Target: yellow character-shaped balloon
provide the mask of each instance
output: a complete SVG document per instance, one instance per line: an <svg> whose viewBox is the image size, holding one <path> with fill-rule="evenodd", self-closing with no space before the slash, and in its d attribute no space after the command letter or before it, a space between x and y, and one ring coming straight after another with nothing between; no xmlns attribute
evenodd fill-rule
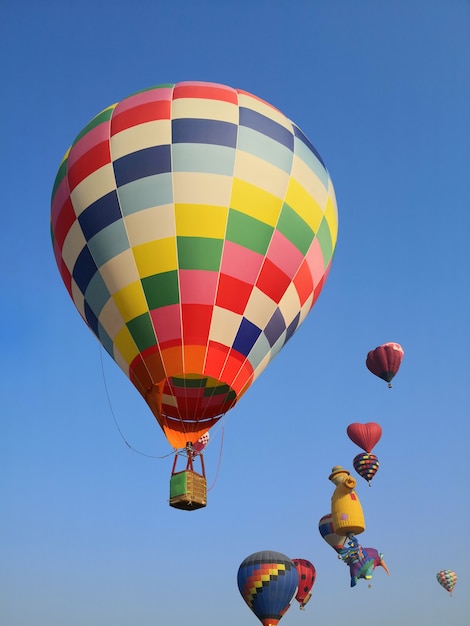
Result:
<svg viewBox="0 0 470 626"><path fill-rule="evenodd" d="M355 478L351 476L349 471L340 466L333 467L329 478L336 486L331 502L331 507L332 523L334 531L337 535L344 536L356 535L362 533L365 529L365 523L364 516L361 504L355 490L356 482Z"/></svg>

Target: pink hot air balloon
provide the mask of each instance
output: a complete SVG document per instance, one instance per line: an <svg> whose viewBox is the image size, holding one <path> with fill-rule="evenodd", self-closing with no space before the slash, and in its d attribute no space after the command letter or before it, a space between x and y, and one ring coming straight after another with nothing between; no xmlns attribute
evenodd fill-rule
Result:
<svg viewBox="0 0 470 626"><path fill-rule="evenodd" d="M382 427L377 423L369 422L367 423L352 423L347 428L347 434L351 441L366 452L370 453L375 445L377 444L381 437L382 433Z"/></svg>
<svg viewBox="0 0 470 626"><path fill-rule="evenodd" d="M377 376L388 383L388 388L392 387L391 381L397 373L400 367L404 354L404 350L400 344L393 342L389 342L377 347L369 352L366 359L366 365L370 372Z"/></svg>

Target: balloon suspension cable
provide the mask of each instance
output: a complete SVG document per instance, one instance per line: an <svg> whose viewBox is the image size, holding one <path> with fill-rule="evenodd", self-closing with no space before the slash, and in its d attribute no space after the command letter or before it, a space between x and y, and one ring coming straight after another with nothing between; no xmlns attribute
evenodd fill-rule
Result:
<svg viewBox="0 0 470 626"><path fill-rule="evenodd" d="M147 458L158 459L162 459L166 458L174 453L174 450L164 455L160 456L152 455L144 453L140 451L135 448L128 442L123 433L117 421L112 405L106 379L102 354L102 348L100 344L100 356L101 368L103 380L104 387L110 411L112 417L116 428L123 441L129 449L138 454Z"/></svg>
<svg viewBox="0 0 470 626"><path fill-rule="evenodd" d="M178 449L174 451L174 460L172 470L172 475L176 474L176 469L178 457L182 456L187 458L186 466L186 470L194 471L194 462L196 458L200 459L202 471L202 474L205 478L205 466L203 452L195 452L192 442L187 442L186 447ZM207 492L213 489L217 481L221 465L222 454L224 438L224 428L222 424L222 431L218 462L215 476L211 485L207 488Z"/></svg>
<svg viewBox="0 0 470 626"><path fill-rule="evenodd" d="M224 426L222 425L221 441L220 445L218 462L215 476L211 485L207 489L208 492L212 490L215 485L217 481L221 465L222 453L224 438Z"/></svg>
<svg viewBox="0 0 470 626"><path fill-rule="evenodd" d="M223 446L224 442L224 427L223 420L225 419L225 415L223 415L210 432L217 431L220 427L221 431L221 437L220 444L218 461L215 475L211 485L207 489L207 493L214 488L217 481L221 466ZM188 456L188 444L185 448L177 449L175 452L175 460L177 455L184 456ZM193 459L204 454L204 450L193 454ZM204 448L206 448L212 444L214 440L214 436L211 437L209 441ZM175 464L173 467L173 474L175 469ZM190 444L191 448L192 450L192 444Z"/></svg>

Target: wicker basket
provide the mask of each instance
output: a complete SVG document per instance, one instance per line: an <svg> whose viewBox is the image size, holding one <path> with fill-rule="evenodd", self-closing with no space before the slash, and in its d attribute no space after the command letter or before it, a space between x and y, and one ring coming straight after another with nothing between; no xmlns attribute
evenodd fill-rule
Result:
<svg viewBox="0 0 470 626"><path fill-rule="evenodd" d="M192 510L205 507L207 503L207 494L206 481L205 477L191 470L185 470L172 475L170 481L170 498L169 503L172 507L185 510Z"/></svg>

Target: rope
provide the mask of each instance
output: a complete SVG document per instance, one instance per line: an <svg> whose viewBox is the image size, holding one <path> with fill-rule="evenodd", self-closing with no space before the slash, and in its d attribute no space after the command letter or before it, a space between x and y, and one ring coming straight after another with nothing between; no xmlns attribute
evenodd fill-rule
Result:
<svg viewBox="0 0 470 626"><path fill-rule="evenodd" d="M222 452L224 437L224 428L222 425L222 431L220 448L219 455L218 463L215 476L213 481L210 487L208 489L207 487L207 492L211 491L214 486L215 486L218 476L221 465Z"/></svg>
<svg viewBox="0 0 470 626"><path fill-rule="evenodd" d="M102 353L102 348L100 344L100 359L103 382L104 387L111 415L115 426L122 440L129 449L143 457L154 459L163 459L173 455L180 452L173 450L165 455L159 456L147 454L138 450L131 445L125 437L119 425L113 409L107 384ZM225 415L220 420L221 424L220 425L222 429L221 439L218 462L215 476L211 485L207 490L207 492L213 489L217 481L221 465L223 445L224 441L224 429L223 422ZM212 441L212 437L207 444L210 445Z"/></svg>
<svg viewBox="0 0 470 626"><path fill-rule="evenodd" d="M167 454L160 456L153 455L147 454L138 450L131 445L125 437L118 423L112 406L109 392L107 384L106 379L103 360L102 353L102 348L100 344L100 356L101 368L103 380L104 387L110 411L112 417L116 428L121 438L128 448L139 455L147 458L158 459L163 459L168 457L174 454L173 450Z"/></svg>

